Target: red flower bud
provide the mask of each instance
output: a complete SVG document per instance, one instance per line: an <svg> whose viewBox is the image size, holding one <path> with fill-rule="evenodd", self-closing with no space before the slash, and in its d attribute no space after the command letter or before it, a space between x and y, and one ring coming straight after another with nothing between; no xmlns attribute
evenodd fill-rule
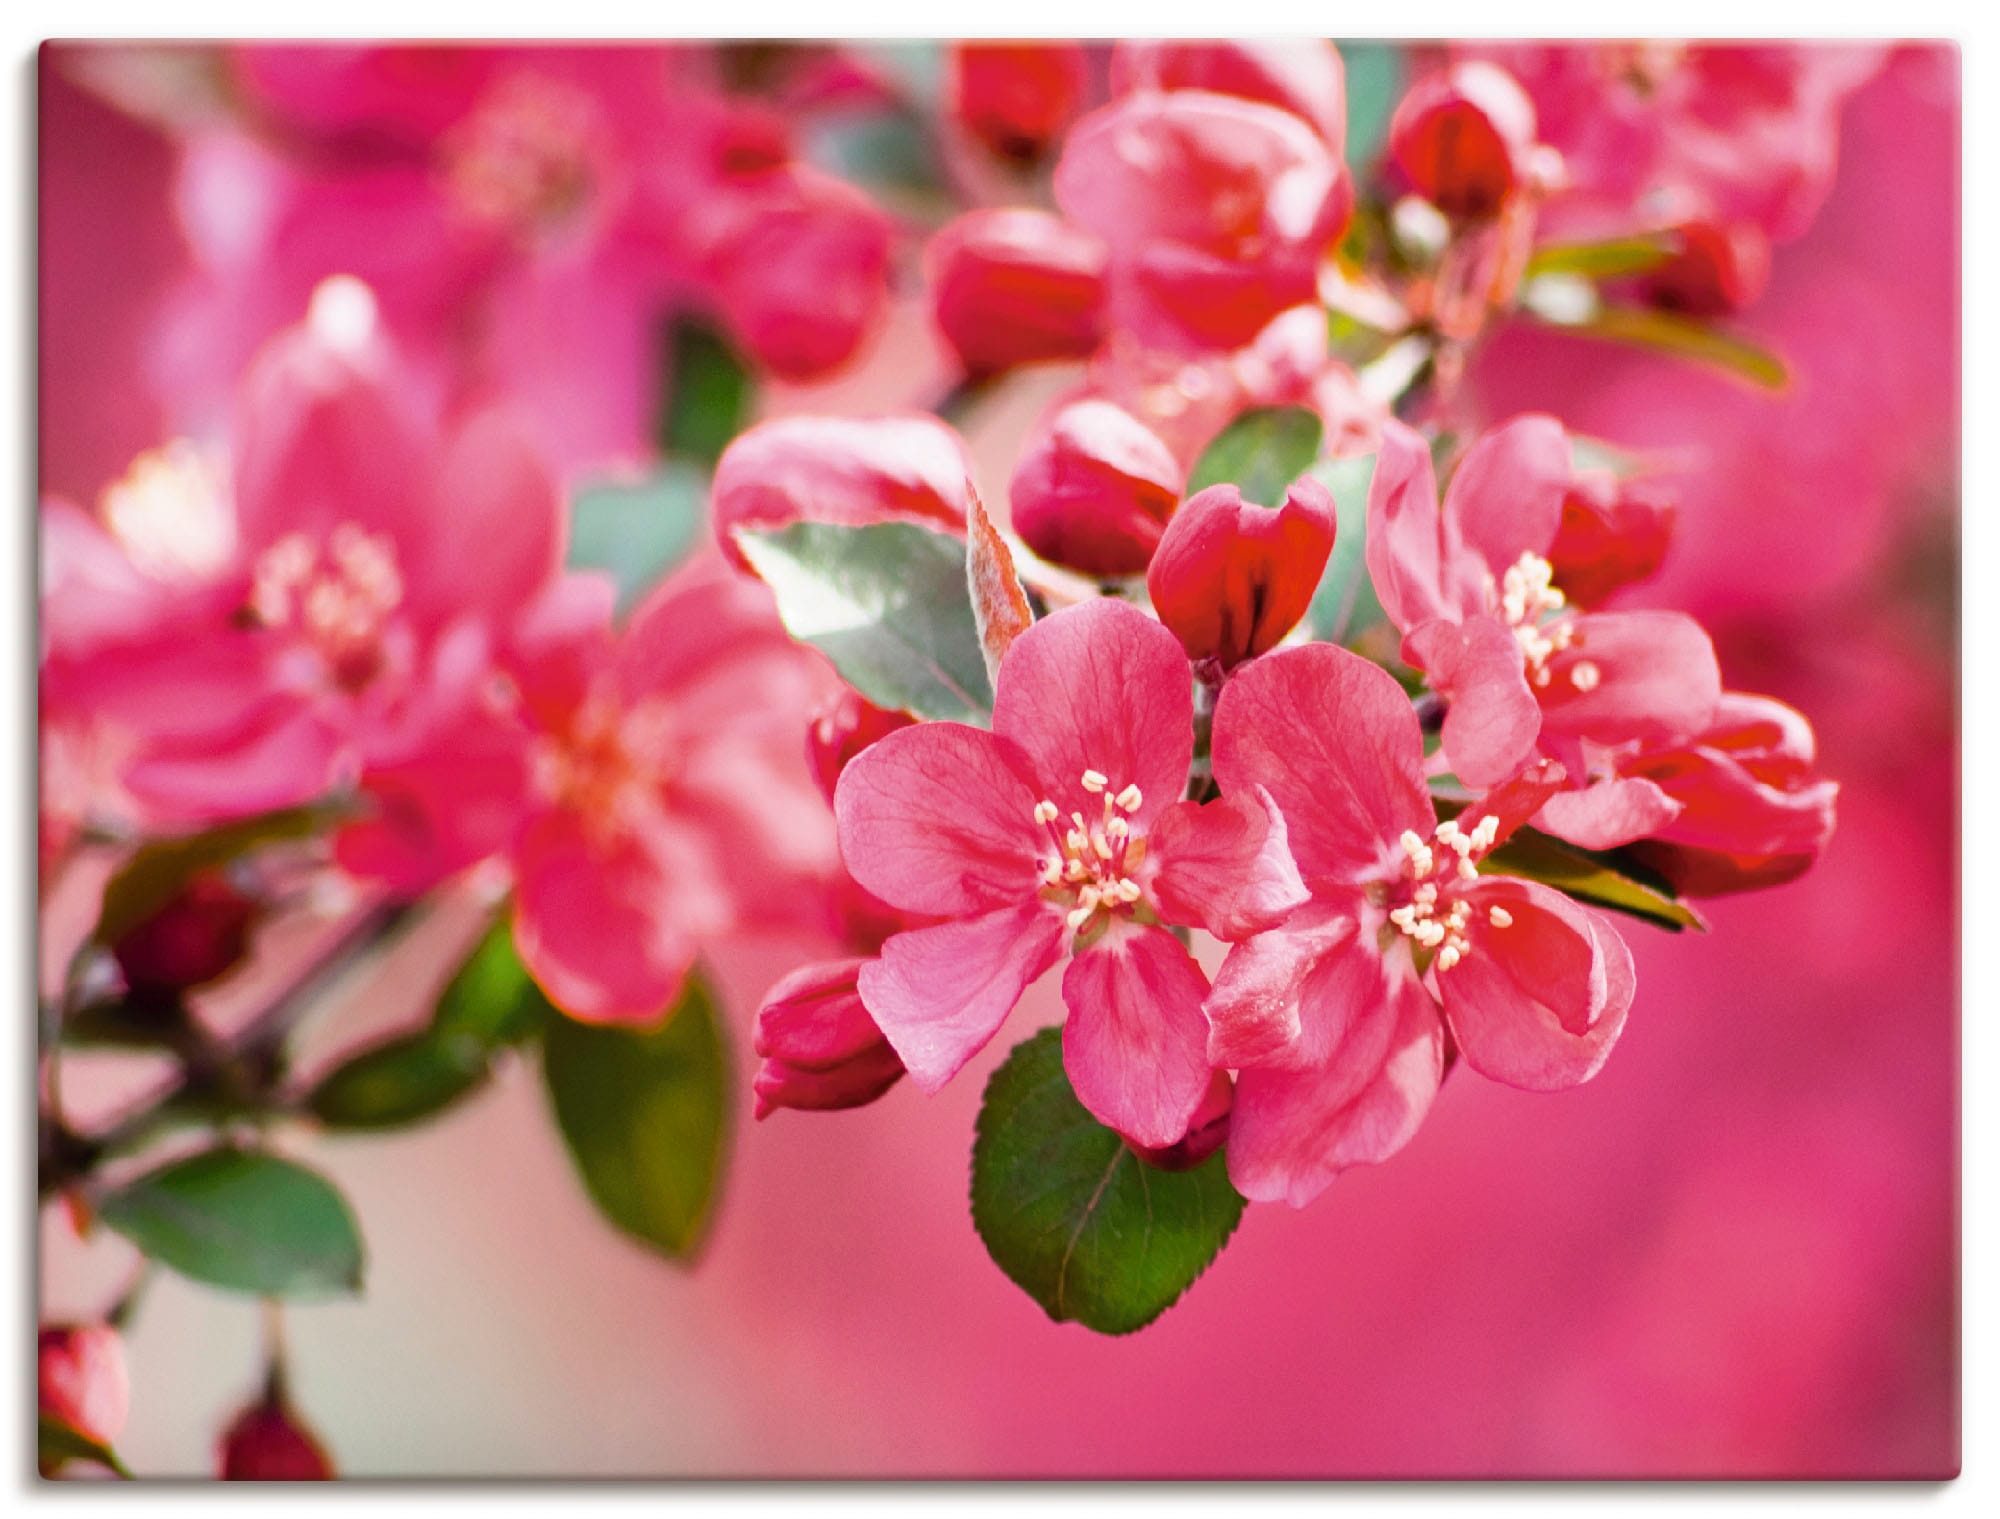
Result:
<svg viewBox="0 0 2000 1519"><path fill-rule="evenodd" d="M951 115L969 135L998 156L1028 162L1043 155L1078 112L1088 83L1088 58L1080 42L1066 40L1007 44L961 42L948 48L948 98Z"/></svg>
<svg viewBox="0 0 2000 1519"><path fill-rule="evenodd" d="M218 1449L218 1475L224 1480L263 1481L325 1481L334 1478L331 1460L318 1440L281 1395L273 1392L242 1410L225 1431Z"/></svg>
<svg viewBox="0 0 2000 1519"><path fill-rule="evenodd" d="M808 756L816 779L831 804L840 773L851 760L887 733L912 724L916 720L906 712L882 710L853 690L844 687L816 713L808 733Z"/></svg>
<svg viewBox="0 0 2000 1519"><path fill-rule="evenodd" d="M1675 513L1674 500L1661 486L1645 481L1624 481L1605 471L1587 471L1576 474L1564 499L1558 533L1548 553L1554 580L1571 604L1594 609L1621 587L1649 578L1660 567L1671 537Z"/></svg>
<svg viewBox="0 0 2000 1519"><path fill-rule="evenodd" d="M806 965L779 981L767 994L757 1014L754 1048L763 1061L754 1083L756 1117L761 1119L780 1107L807 1110L844 1109L863 1105L878 1098L904 1074L904 1065L863 1006L855 983L864 958Z"/></svg>
<svg viewBox="0 0 2000 1519"><path fill-rule="evenodd" d="M1101 240L1049 213L1031 208L977 210L959 217L937 233L926 251L937 325L970 374L989 374L1027 363L1089 356L1103 337L1107 251Z"/></svg>
<svg viewBox="0 0 2000 1519"><path fill-rule="evenodd" d="M1346 113L1343 63L1335 46L1326 40L1258 39L1207 42L1182 39L1144 39L1117 42L1112 55L1111 86L1113 95L1124 95L1140 88L1201 90L1273 105L1297 115L1320 133L1337 155L1345 141Z"/></svg>
<svg viewBox="0 0 2000 1519"><path fill-rule="evenodd" d="M1393 159L1414 190L1450 215L1470 218L1492 216L1528 175L1529 159L1536 145L1536 117L1532 101L1511 76L1492 64L1474 61L1456 64L1416 83L1401 101L1390 123L1390 149Z"/></svg>
<svg viewBox="0 0 2000 1519"><path fill-rule="evenodd" d="M1183 503L1166 530L1147 575L1148 587L1158 616L1181 640L1192 661L1217 660L1225 670L1276 645L1303 616L1318 585L1335 538L1336 514L1332 496L1318 480L1304 475L1290 486L1284 505L1277 511L1245 501L1235 484L1212 485Z"/></svg>
<svg viewBox="0 0 2000 1519"><path fill-rule="evenodd" d="M1165 1171L1186 1171L1199 1165L1223 1145L1228 1136L1234 1089L1233 1080L1226 1070L1216 1070L1211 1076L1209 1086L1195 1112L1183 1137L1172 1145L1161 1147L1144 1147L1127 1140L1128 1147L1146 1164Z"/></svg>
<svg viewBox="0 0 2000 1519"><path fill-rule="evenodd" d="M1742 310L1762 295L1770 273L1770 244L1762 229L1747 221L1726 226L1707 222L1692 222L1679 227L1680 251L1663 266L1649 274L1644 283L1645 293L1656 305L1698 316L1719 316Z"/></svg>
<svg viewBox="0 0 2000 1519"><path fill-rule="evenodd" d="M793 417L764 422L747 430L730 444L718 462L711 493L711 515L722 552L742 570L750 570L734 538L738 529L774 530L802 520L857 525L906 519L963 533L972 490L971 463L955 431L931 415L909 414L868 419Z"/></svg>
<svg viewBox="0 0 2000 1519"><path fill-rule="evenodd" d="M1166 445L1134 417L1106 400L1084 398L1057 409L1022 456L1009 485L1013 527L1030 549L1047 561L1096 577L1132 576L1145 572L1179 499L1184 474Z"/></svg>
<svg viewBox="0 0 2000 1519"><path fill-rule="evenodd" d="M245 955L250 930L258 905L217 872L195 876L178 897L127 932L112 949L130 992L136 995L171 995L217 980L236 967Z"/></svg>
<svg viewBox="0 0 2000 1519"><path fill-rule="evenodd" d="M43 1326L38 1335L38 1409L103 1445L111 1445L122 1433L129 1415L130 1383L120 1334L107 1324Z"/></svg>

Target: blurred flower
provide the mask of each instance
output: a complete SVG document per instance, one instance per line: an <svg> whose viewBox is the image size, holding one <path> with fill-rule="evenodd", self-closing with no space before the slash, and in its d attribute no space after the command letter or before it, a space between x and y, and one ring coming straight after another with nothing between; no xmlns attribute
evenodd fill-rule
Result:
<svg viewBox="0 0 2000 1519"><path fill-rule="evenodd" d="M322 1445L281 1392L274 1388L258 1401L240 1410L225 1430L217 1449L217 1475L224 1481L324 1481L334 1479L333 1463Z"/></svg>
<svg viewBox="0 0 2000 1519"><path fill-rule="evenodd" d="M1225 798L1261 789L1276 802L1311 900L1281 925L1232 947L1205 1003L1212 1063L1239 1069L1228 1146L1231 1179L1247 1198L1305 1204L1349 1165L1382 1161L1408 1141L1427 1111L1442 1075L1444 1025L1470 1067L1506 1084L1545 1091L1584 1082L1602 1065L1621 1029L1635 988L1630 954L1608 921L1540 882L1479 874L1477 864L1546 793L1540 778L1470 805L1459 819L1438 822L1423 776L1422 737L1410 702L1396 681L1378 666L1332 645L1314 644L1273 654L1244 668L1221 689L1214 726L1214 768Z"/></svg>
<svg viewBox="0 0 2000 1519"><path fill-rule="evenodd" d="M1021 453L1009 489L1013 528L1025 544L1041 558L1089 576L1114 579L1144 573L1179 499L1184 474L1164 444L1133 417L1108 401L1088 397L1063 404L1041 422Z"/></svg>
<svg viewBox="0 0 2000 1519"><path fill-rule="evenodd" d="M928 243L926 262L938 327L970 375L984 375L1039 361L1087 357L1103 338L1106 252L1102 241L1049 213L1027 207L970 211L943 227Z"/></svg>
<svg viewBox="0 0 2000 1519"><path fill-rule="evenodd" d="M1113 95L1124 95L1140 89L1205 91L1272 105L1293 113L1315 129L1337 157L1343 150L1346 128L1346 101L1343 63L1334 45L1323 39L1248 39L1212 42L1170 39L1119 40L1112 51L1111 84Z"/></svg>
<svg viewBox="0 0 2000 1519"><path fill-rule="evenodd" d="M883 736L917 721L906 712L880 709L845 684L816 712L808 731L808 753L815 779L831 805L839 776L850 761Z"/></svg>
<svg viewBox="0 0 2000 1519"><path fill-rule="evenodd" d="M38 1331L38 1409L103 1445L113 1445L124 1431L130 1408L130 1382L121 1334L107 1324L47 1324Z"/></svg>
<svg viewBox="0 0 2000 1519"><path fill-rule="evenodd" d="M1187 660L1168 631L1128 603L1102 599L1052 614L1014 640L1001 665L992 731L933 721L887 735L847 767L836 796L842 854L857 882L895 907L947 921L893 936L857 977L864 1004L924 1091L936 1092L996 1031L1027 985L1066 954L1064 1061L1079 1100L1099 1118L1143 1146L1167 1146L1182 1138L1210 1083L1200 1006L1207 983L1185 948L1159 922L1199 925L1228 940L1271 926L1304 896L1284 848L1284 824L1257 791L1203 807L1179 800L1193 751L1192 698Z"/></svg>
<svg viewBox="0 0 2000 1519"><path fill-rule="evenodd" d="M1288 487L1284 504L1276 510L1245 501L1238 486L1220 483L1198 493L1182 505L1169 524L1148 572L1147 583L1156 610L1196 664L1213 659L1224 671L1275 646L1306 613L1334 543L1337 524L1333 497L1318 480L1307 474Z"/></svg>
<svg viewBox="0 0 2000 1519"><path fill-rule="evenodd" d="M904 1065L865 1009L856 984L864 959L852 958L806 965L782 978L766 995L757 1012L754 1048L762 1062L755 1079L756 1116L760 1119L779 1108L810 1110L842 1109L865 1105L886 1092L904 1073Z"/></svg>
<svg viewBox="0 0 2000 1519"><path fill-rule="evenodd" d="M1535 180L1537 139L1534 105L1509 74L1490 64L1475 61L1449 66L1418 81L1403 95L1389 126L1389 140L1392 159L1413 190L1450 216L1465 218L1494 216L1518 188Z"/></svg>
<svg viewBox="0 0 2000 1519"><path fill-rule="evenodd" d="M1058 40L1020 43L958 42L947 46L946 110L956 123L991 152L1004 158L1030 162L1046 153L1080 110L1088 81L1088 60L1081 42Z"/></svg>
<svg viewBox="0 0 2000 1519"><path fill-rule="evenodd" d="M1578 469L1572 477L1563 499L1559 526L1547 554L1554 581L1562 587L1568 606L1594 609L1614 593L1655 574L1664 558L1673 532L1675 508L1671 493L1647 479L1622 479L1606 470Z"/></svg>
<svg viewBox="0 0 2000 1519"><path fill-rule="evenodd" d="M1752 305L1764 292L1770 274L1771 252L1767 235L1753 223L1724 224L1692 220L1674 229L1679 248L1665 264L1645 276L1640 285L1653 304L1703 317L1725 316Z"/></svg>
<svg viewBox="0 0 2000 1519"><path fill-rule="evenodd" d="M963 533L972 489L970 460L954 429L931 415L915 413L871 418L790 417L760 423L735 438L718 461L711 494L711 514L718 544L731 563L750 572L734 536L744 528L770 532L800 521L860 525L888 521L912 521Z"/></svg>
<svg viewBox="0 0 2000 1519"><path fill-rule="evenodd" d="M222 978L241 963L248 947L249 931L259 911L258 903L218 871L197 874L173 900L126 932L111 949L130 993L137 997L169 997Z"/></svg>

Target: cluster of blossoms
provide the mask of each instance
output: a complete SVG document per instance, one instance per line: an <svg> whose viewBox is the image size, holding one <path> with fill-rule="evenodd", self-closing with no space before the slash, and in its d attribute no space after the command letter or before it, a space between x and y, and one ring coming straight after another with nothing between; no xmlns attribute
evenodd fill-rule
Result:
<svg viewBox="0 0 2000 1519"><path fill-rule="evenodd" d="M756 1110L854 1108L909 1077L934 1093L991 1041L1032 982L1061 964L1063 1066L1077 1103L1151 1167L1187 1172L1217 1155L1243 1198L1307 1203L1349 1165L1385 1160L1412 1139L1454 1063L1538 1092L1587 1081L1612 1052L1636 995L1632 955L1605 909L1775 886L1811 866L1834 826L1806 718L1774 699L1726 690L1708 634L1685 614L1617 604L1670 550L1673 501L1632 462L1537 413L1486 425L1463 378L1482 340L1511 323L1704 322L1754 301L1772 253L1824 194L1837 107L1870 66L1774 49L1446 49L1420 55L1377 162L1350 165L1344 67L1330 42L955 46L935 113L853 50L244 47L215 55L219 102L177 115L177 201L189 254L140 356L169 434L84 498L44 493L41 869L52 887L77 860L162 838L214 847L162 898L61 967L57 1026L104 1002L185 1042L190 998L229 978L284 912L418 903L471 884L506 906L510 951L559 1019L656 1031L713 947L745 929L804 935L828 952L776 981L755 1016ZM658 344L684 318L737 359L728 385L823 379L862 357L895 306L900 272L962 376L948 408L763 419L705 460L709 543L627 596L640 547L579 556L577 470L659 460L658 416L713 400ZM814 157L829 121L859 112L922 125L954 199L944 216L894 212ZM970 595L914 614L877 608L830 569L804 593L765 556L806 526L866 575L882 543L926 542L964 559ZM115 1330L87 1323L43 1332L43 1411L108 1448L127 1402ZM1032 366L1067 377L1018 448L997 532L951 414ZM851 651L878 636L941 666L943 626L971 628L991 684L946 719ZM324 1471L277 1369L228 1436L230 1473ZM56 1108L43 1134L51 1190L75 1192L111 1139L72 1130ZM302 1104L267 1070L231 1097L296 1117ZM214 844L284 814L288 846ZM1615 249L1622 263L1583 281L1576 249Z"/></svg>

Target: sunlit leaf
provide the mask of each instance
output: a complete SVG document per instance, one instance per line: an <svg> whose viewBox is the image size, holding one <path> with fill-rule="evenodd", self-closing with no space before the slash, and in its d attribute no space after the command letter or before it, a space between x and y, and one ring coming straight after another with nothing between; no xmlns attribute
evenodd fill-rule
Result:
<svg viewBox="0 0 2000 1519"><path fill-rule="evenodd" d="M1617 852L1586 851L1529 828L1522 828L1478 865L1482 873L1507 875L1540 881L1586 903L1641 918L1675 932L1688 928L1706 929L1706 922L1686 904L1678 900L1660 877L1635 861L1623 857Z"/></svg>
<svg viewBox="0 0 2000 1519"><path fill-rule="evenodd" d="M1649 272L1667 263L1677 251L1677 239L1665 234L1641 234L1592 241L1549 245L1534 250L1524 270L1527 279L1550 274L1574 275L1592 279L1623 277Z"/></svg>

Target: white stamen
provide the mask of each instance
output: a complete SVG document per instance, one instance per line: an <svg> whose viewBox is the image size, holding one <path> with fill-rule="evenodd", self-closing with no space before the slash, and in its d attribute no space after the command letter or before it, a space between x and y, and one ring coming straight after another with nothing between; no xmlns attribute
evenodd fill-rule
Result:
<svg viewBox="0 0 2000 1519"><path fill-rule="evenodd" d="M1507 928L1513 923L1513 917L1505 908L1498 905L1494 905L1489 908L1488 917L1490 924L1496 928Z"/></svg>
<svg viewBox="0 0 2000 1519"><path fill-rule="evenodd" d="M1141 791L1136 784L1129 784L1117 794L1115 800L1118 807L1129 814L1137 811L1142 804L1143 799Z"/></svg>
<svg viewBox="0 0 2000 1519"><path fill-rule="evenodd" d="M1569 670L1569 678L1574 688L1581 692L1587 693L1597 688L1601 681L1601 670L1594 662L1587 660L1580 660Z"/></svg>
<svg viewBox="0 0 2000 1519"><path fill-rule="evenodd" d="M1103 792L1108 784L1108 778L1100 772L1088 769L1082 773L1081 784L1086 791L1095 794Z"/></svg>
<svg viewBox="0 0 2000 1519"><path fill-rule="evenodd" d="M1044 800L1037 803L1034 809L1034 819L1036 823L1045 825L1054 822L1059 815L1059 810L1053 802L1048 800Z"/></svg>

